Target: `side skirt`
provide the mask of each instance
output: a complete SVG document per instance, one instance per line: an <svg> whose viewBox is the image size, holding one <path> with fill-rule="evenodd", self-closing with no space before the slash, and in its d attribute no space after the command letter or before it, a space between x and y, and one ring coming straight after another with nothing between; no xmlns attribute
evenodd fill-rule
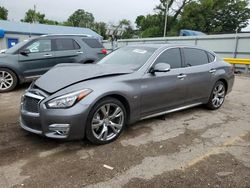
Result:
<svg viewBox="0 0 250 188"><path fill-rule="evenodd" d="M174 112L183 110L197 106L201 105L202 104L204 103L195 103L193 104L180 107L165 111L150 115L144 117L139 120L142 120L158 116L171 113Z"/></svg>

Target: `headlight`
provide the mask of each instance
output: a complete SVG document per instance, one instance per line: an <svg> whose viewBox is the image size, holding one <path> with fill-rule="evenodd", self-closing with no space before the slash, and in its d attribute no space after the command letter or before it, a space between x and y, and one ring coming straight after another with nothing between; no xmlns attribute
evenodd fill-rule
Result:
<svg viewBox="0 0 250 188"><path fill-rule="evenodd" d="M86 89L71 93L55 98L46 103L47 108L67 108L71 107L92 92L92 90L90 89Z"/></svg>

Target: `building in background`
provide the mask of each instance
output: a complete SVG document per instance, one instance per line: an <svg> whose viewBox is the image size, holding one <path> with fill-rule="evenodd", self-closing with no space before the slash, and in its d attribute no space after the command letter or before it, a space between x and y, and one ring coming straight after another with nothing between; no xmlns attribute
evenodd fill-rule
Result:
<svg viewBox="0 0 250 188"><path fill-rule="evenodd" d="M11 47L18 43L28 39L32 37L48 34L79 34L92 36L97 38L102 41L102 36L101 36L95 32L90 29L86 28L73 27L63 26L53 25L37 24L33 24L22 22L12 22L8 21L0 20L0 50L6 49Z"/></svg>

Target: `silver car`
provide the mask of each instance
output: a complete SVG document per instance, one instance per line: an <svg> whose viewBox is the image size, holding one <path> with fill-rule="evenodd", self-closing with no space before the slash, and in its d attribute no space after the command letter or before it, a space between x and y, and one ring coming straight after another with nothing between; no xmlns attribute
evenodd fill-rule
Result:
<svg viewBox="0 0 250 188"><path fill-rule="evenodd" d="M61 139L79 139L86 138L93 143L98 144L105 144L117 139L122 132L126 124L130 124L137 121L204 104L210 109L214 110L220 108L224 101L225 97L232 89L234 81L234 74L233 67L222 60L212 52L196 47L177 44L148 44L144 45L128 46L117 50L108 55L96 64L63 64L57 65L33 83L23 96L21 104L21 114L20 123L22 128L30 132L46 136L47 137Z"/></svg>

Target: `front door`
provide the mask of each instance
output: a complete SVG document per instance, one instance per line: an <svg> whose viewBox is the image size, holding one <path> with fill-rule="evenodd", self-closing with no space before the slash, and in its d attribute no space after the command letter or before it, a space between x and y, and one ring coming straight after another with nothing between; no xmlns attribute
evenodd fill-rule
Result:
<svg viewBox="0 0 250 188"><path fill-rule="evenodd" d="M171 48L173 49L168 49L161 54L156 60L153 66L158 63L168 63L171 68L169 72L158 72L153 74L149 73L145 74L142 80L141 87L141 91L142 95L141 100L141 116L144 117L148 115L165 111L179 106L184 103L187 99L186 83L185 72L185 68L182 67L182 62L180 50L179 48Z"/></svg>
<svg viewBox="0 0 250 188"><path fill-rule="evenodd" d="M28 44L27 46L20 50L20 51L24 51L28 52L27 54L23 54L19 53L18 57L20 65L24 73L24 76L27 77L39 76L43 74L55 65L56 63L54 52L52 49L51 40L49 39L43 39L39 40L36 40Z"/></svg>

